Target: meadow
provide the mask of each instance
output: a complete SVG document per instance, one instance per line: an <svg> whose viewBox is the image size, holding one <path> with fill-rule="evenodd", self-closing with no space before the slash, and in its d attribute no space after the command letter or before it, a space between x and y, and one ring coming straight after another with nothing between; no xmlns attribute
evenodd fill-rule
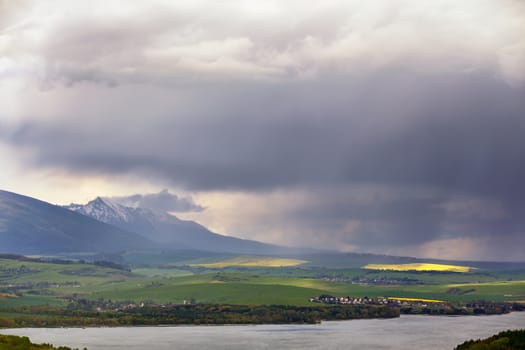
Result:
<svg viewBox="0 0 525 350"><path fill-rule="evenodd" d="M230 258L219 263L226 267L195 266L141 267L129 270L79 263L54 263L0 259L0 309L24 305L65 305L69 300L81 298L92 300L104 300L163 303L211 303L239 305L243 304L264 305L276 304L289 305L311 305L309 298L325 294L337 296L408 298L465 302L478 300L515 302L525 300L525 272L521 270L512 272L506 271L442 272L394 271L384 271L361 269L334 269L296 266L268 267L273 260L264 260L259 257L248 258L242 257L237 260ZM230 266L224 261L257 262L257 266ZM509 274L519 278L510 281Z"/></svg>

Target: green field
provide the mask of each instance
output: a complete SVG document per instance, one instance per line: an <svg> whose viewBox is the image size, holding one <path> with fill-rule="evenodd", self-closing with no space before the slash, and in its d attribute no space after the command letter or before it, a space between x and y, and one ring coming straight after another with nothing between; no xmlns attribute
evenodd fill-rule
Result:
<svg viewBox="0 0 525 350"><path fill-rule="evenodd" d="M499 301L525 301L525 270L492 271L488 270L460 273L452 272L380 271L352 268L345 269L295 266L283 267L248 266L226 267L211 267L179 265L140 267L131 271L80 263L50 263L0 259L0 309L25 305L65 305L72 297L96 300L104 300L164 303L182 303L186 301L201 303L240 304L273 304L310 305L309 298L325 294L337 296L409 298L454 301L472 301L476 300ZM251 257L252 261L261 261L261 257ZM221 257L212 257L217 263Z"/></svg>

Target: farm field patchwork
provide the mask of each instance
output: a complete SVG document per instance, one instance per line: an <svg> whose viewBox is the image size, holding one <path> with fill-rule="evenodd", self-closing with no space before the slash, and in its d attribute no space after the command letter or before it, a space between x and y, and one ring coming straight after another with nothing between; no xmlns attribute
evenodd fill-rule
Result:
<svg viewBox="0 0 525 350"><path fill-rule="evenodd" d="M203 269L201 273L180 268L142 268L131 271L89 264L73 263L63 264L0 259L0 309L24 305L62 305L72 298L83 298L92 300L147 301L158 303L181 303L185 300L201 303L310 305L309 298L325 294L337 296L406 298L465 302L474 300L505 301L525 301L525 279L515 280L498 280L498 274L460 273L435 273L437 283L427 283L434 275L430 272L400 272L361 270L329 270L325 269L297 270L293 267L274 268L246 267L240 272L231 271L227 268ZM351 277L363 276L370 280L385 278L400 282L386 285L357 282L348 279L321 277L300 277L301 270L310 276L321 276L346 273ZM425 283L402 283L404 278L416 279L424 276ZM462 279L482 282L468 283L446 283ZM255 272L264 271L264 275ZM291 274L287 275L288 268Z"/></svg>

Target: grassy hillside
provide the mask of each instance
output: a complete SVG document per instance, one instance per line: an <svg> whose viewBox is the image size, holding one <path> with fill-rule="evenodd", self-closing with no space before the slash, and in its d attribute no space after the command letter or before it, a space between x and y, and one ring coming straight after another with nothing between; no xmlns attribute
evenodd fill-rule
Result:
<svg viewBox="0 0 525 350"><path fill-rule="evenodd" d="M457 346L454 350L514 350L525 349L525 329L520 330L513 330L505 331L491 337L481 340L471 340Z"/></svg>
<svg viewBox="0 0 525 350"><path fill-rule="evenodd" d="M65 304L72 298L98 299L124 301L151 301L157 303L181 303L185 300L201 303L310 305L309 298L323 294L339 296L408 298L457 301L487 300L492 301L525 301L525 271L510 274L518 279L509 281L508 272L469 272L465 273L445 272L405 272L375 271L360 269L340 269L285 267L237 267L215 268L183 266L141 268L131 271L81 263L51 263L10 259L0 259L0 309L24 305L56 305Z"/></svg>

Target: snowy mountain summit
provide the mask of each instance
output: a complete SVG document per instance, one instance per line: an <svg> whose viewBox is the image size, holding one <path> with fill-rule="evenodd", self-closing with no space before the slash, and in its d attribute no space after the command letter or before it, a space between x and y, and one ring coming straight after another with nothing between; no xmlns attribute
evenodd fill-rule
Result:
<svg viewBox="0 0 525 350"><path fill-rule="evenodd" d="M173 215L167 213L157 212L147 208L138 208L125 206L106 198L98 197L84 205L72 203L65 208L93 218L100 221L118 226L143 225L152 221L159 221L175 223L181 222L182 221Z"/></svg>
<svg viewBox="0 0 525 350"><path fill-rule="evenodd" d="M134 208L128 208L113 202L108 199L103 200L100 196L84 205L78 204L72 204L66 207L66 208L91 217L95 219L106 223L121 222L131 222L133 219L133 213L130 211Z"/></svg>
<svg viewBox="0 0 525 350"><path fill-rule="evenodd" d="M90 217L105 223L116 226L127 231L139 234L159 243L165 244L166 248L206 250L224 252L259 253L276 248L256 241L245 240L213 233L198 223L191 221L182 220L168 213L155 211L151 209L139 207L135 208L122 205L107 198L98 197L84 205L80 204L69 204L65 208Z"/></svg>
<svg viewBox="0 0 525 350"><path fill-rule="evenodd" d="M175 240L176 232L163 234L155 228L160 224L164 224L179 225L183 223L193 223L183 221L174 216L167 213L156 212L147 208L138 208L128 207L113 201L107 198L98 197L84 205L78 204L71 204L65 208L84 215L89 216L99 221L116 226L128 231L138 233L148 238L161 242L169 242Z"/></svg>

